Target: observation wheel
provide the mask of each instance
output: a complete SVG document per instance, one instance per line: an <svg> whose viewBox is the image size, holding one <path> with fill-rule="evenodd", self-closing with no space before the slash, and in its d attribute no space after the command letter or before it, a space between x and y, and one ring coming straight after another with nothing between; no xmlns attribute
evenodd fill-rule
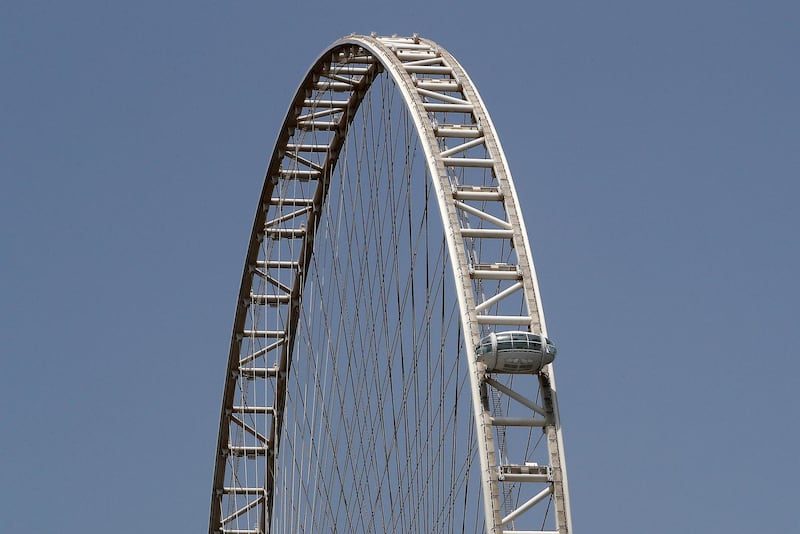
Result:
<svg viewBox="0 0 800 534"><path fill-rule="evenodd" d="M445 49L425 38L351 35L332 44L313 64L298 89L279 132L258 204L238 297L223 397L211 502L209 533L400 532L572 533L568 491L552 361L556 349L548 339L529 243L508 166L490 117L466 72Z"/></svg>

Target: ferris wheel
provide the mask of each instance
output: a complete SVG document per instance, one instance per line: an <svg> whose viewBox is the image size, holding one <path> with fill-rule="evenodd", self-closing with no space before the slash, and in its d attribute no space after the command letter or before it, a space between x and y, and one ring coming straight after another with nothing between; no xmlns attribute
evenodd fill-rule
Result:
<svg viewBox="0 0 800 534"><path fill-rule="evenodd" d="M319 56L299 86L279 132L258 204L238 297L223 397L211 501L209 533L398 532L572 533L563 443L553 370L555 346L547 334L528 238L508 166L487 110L466 72L450 53L432 41L418 37L352 35L336 41Z"/></svg>

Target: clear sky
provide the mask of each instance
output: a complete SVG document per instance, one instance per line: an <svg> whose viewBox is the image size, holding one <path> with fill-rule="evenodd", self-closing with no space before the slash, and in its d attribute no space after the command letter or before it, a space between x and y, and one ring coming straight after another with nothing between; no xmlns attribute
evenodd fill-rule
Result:
<svg viewBox="0 0 800 534"><path fill-rule="evenodd" d="M478 87L497 127L514 176L532 242L550 333L560 343L557 371L575 528L578 533L796 532L800 441L797 392L798 356L800 145L800 8L796 2L683 1L313 2L224 1L126 2L34 1L0 3L0 524L0 533L205 532L227 347L248 235L266 163L290 97L314 58L335 39L350 33L419 34L437 41L459 58Z"/></svg>

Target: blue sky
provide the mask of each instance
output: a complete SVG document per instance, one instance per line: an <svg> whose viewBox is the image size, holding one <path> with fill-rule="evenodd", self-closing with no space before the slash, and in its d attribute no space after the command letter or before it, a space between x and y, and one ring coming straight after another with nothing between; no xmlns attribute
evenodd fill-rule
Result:
<svg viewBox="0 0 800 534"><path fill-rule="evenodd" d="M476 83L497 127L516 182L533 247L550 334L559 341L558 381L575 526L578 532L631 533L795 531L800 464L795 383L798 376L796 306L799 298L800 96L800 9L794 2L408 2L376 5L370 2L87 2L30 1L0 4L0 434L0 532L205 532L227 346L247 239L269 153L290 97L309 65L329 43L348 33L420 34L440 43L458 57Z"/></svg>

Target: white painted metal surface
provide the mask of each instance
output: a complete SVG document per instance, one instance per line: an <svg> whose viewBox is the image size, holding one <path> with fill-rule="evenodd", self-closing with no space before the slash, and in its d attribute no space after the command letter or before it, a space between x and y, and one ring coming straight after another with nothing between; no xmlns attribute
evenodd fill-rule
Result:
<svg viewBox="0 0 800 534"><path fill-rule="evenodd" d="M315 328L303 324L302 311L316 304L316 287L351 283L314 277L316 248L327 233L328 197L343 166L358 174L360 166L406 166L414 154L395 152L400 144L389 140L395 126L383 126L386 141L371 141L388 152L369 160L338 164L349 156L347 141L357 133L350 127L374 81L382 76L392 83L419 141L441 221L448 262L453 275L461 342L474 425L473 435L483 506L481 531L497 534L504 532L572 532L562 438L552 364L529 376L489 374L474 352L482 337L497 330L524 330L547 336L529 243L507 162L492 122L471 80L455 58L434 42L417 37L388 37L353 35L333 43L312 66L293 99L272 154L250 240L235 317L221 416L209 525L209 533L264 532L301 529L294 519L280 518L280 514L309 514L321 506L316 499L332 498L328 489L287 489L281 463L293 461L288 451L314 449L314 442L286 443L285 419L299 397L288 385L305 362L294 363L302 337L314 335ZM387 510L362 511L371 491L366 489L358 511L347 512L342 531L368 531ZM408 504L409 510L397 509L399 519L385 518L379 520L401 532L408 516L439 505ZM450 476L453 494L466 484L466 472ZM382 487L365 467L364 487ZM311 472L317 452L312 453L298 472ZM291 511L276 511L275 500L286 501L302 494L286 506ZM330 271L345 277L361 262L350 260L350 268ZM337 516L338 500L327 507L328 518ZM382 255L366 238L368 256ZM369 117L364 117L364 139L369 139ZM367 386L363 395L384 395ZM413 490L409 501L425 503ZM393 92L388 92L374 99L391 100ZM358 328L355 316L346 328ZM546 442L537 450L537 434ZM430 531L447 531L437 523ZM402 159L386 165L386 158ZM371 234L365 225L358 233ZM406 312L398 305L400 320ZM407 294L397 289L398 300ZM411 422L424 425L422 417Z"/></svg>

